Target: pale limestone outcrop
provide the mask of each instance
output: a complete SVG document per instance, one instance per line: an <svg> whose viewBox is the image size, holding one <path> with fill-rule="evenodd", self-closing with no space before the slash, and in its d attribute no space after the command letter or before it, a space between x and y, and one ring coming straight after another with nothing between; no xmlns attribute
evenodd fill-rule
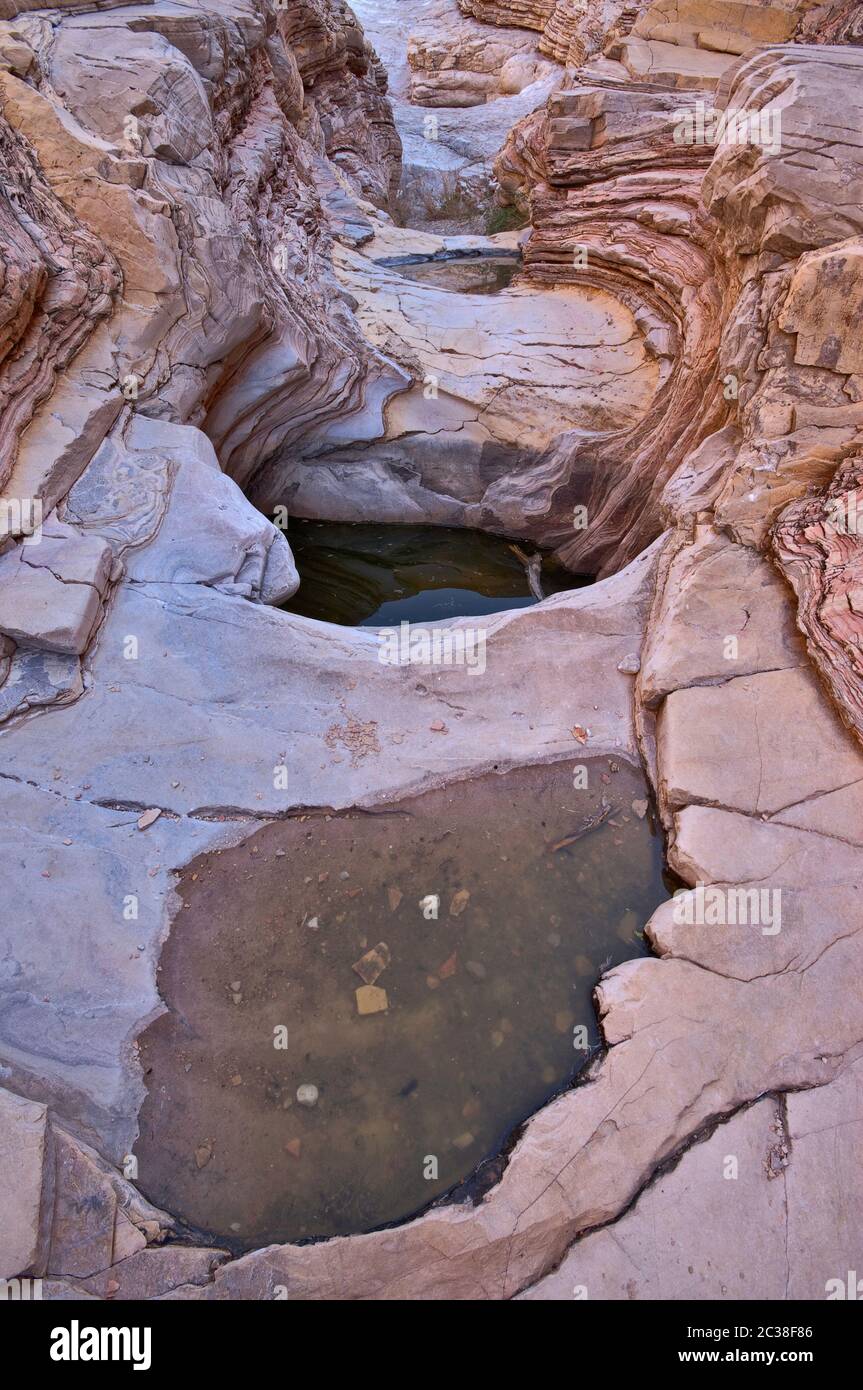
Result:
<svg viewBox="0 0 863 1390"><path fill-rule="evenodd" d="M481 104L455 109L436 107L431 111L406 103L396 103L394 109L403 146L403 175L396 206L397 217L405 226L444 235L483 234L498 211L491 164L513 125L542 106L559 83L555 72L539 77L517 92L500 95Z"/></svg>
<svg viewBox="0 0 863 1390"><path fill-rule="evenodd" d="M137 422L205 425L224 469L243 483L266 448L326 430L331 419L355 418L358 438L379 428L382 403L404 384L401 372L367 348L332 277L327 205L343 235L370 236L358 207L367 197L385 205L398 182L400 149L379 65L353 14L318 0L273 13L245 0L217 9L192 9L163 0L140 11L133 6L61 17L22 16L6 26L7 58L0 66L2 154L17 193L0 209L7 252L0 389L4 426L0 473L4 590L0 631L20 645L0 696L3 717L80 693L79 657L97 629L107 578L71 582L63 570L84 542L70 514L53 570L37 561L38 544L8 548L27 534L26 514L37 506L46 520L101 451L116 465ZM297 582L284 538L249 509L233 485L220 479L227 513L243 514L252 550L226 560L223 578L266 603L285 597ZM28 579L28 601L18 599L21 576Z"/></svg>
<svg viewBox="0 0 863 1390"><path fill-rule="evenodd" d="M559 81L560 69L537 52L534 35L522 29L496 30L460 13L453 0L416 0L408 7L392 7L388 0L358 0L355 9L364 22L373 25L390 73L393 113L403 149L402 178L394 209L405 226L445 232L484 232L495 207L491 162L513 125L542 104Z"/></svg>
<svg viewBox="0 0 863 1390"><path fill-rule="evenodd" d="M847 1288L849 1259L862 1238L860 1169L856 1159L863 1116L860 1097L863 1061L855 1060L828 1086L759 1102L720 1125L649 1186L634 1205L612 1228L587 1235L573 1246L557 1269L518 1297L530 1301L588 1299L822 1300L835 1295L836 1283Z"/></svg>
<svg viewBox="0 0 863 1390"><path fill-rule="evenodd" d="M458 10L455 0L412 0L411 5L392 5L389 0L356 0L353 8L364 24L374 29L375 40L389 75L389 91L396 102L397 121L404 119L398 105L402 100L421 106L460 108L484 103L502 95L513 94L552 71L552 66L537 50L535 35L518 28L490 28Z"/></svg>
<svg viewBox="0 0 863 1390"><path fill-rule="evenodd" d="M574 429L588 435L622 428L644 416L663 378L650 335L625 304L605 292L577 287L514 285L492 296L471 296L420 285L375 262L378 240L359 250L340 248L336 260L342 282L355 300L358 321L370 343L410 374L413 386L389 405L385 436L371 445L335 449L306 460L277 456L260 474L250 495L267 513L281 501L297 512L338 520L377 519L409 523L421 515L442 523L518 529L513 502L524 477L557 438ZM494 252L495 242L472 237L473 251ZM412 250L412 238L400 239L404 253Z"/></svg>
<svg viewBox="0 0 863 1390"><path fill-rule="evenodd" d="M69 526L55 522L46 529L38 546L21 546L0 558L0 626L8 636L25 645L34 645L46 651L80 656L88 645L101 612L111 574L113 558L110 548L101 537L82 537Z"/></svg>
<svg viewBox="0 0 863 1390"><path fill-rule="evenodd" d="M457 0L462 11L490 25L519 25L539 32L538 51L568 66L581 67L591 62L596 74L617 75L637 81L685 89L714 89L735 56L749 53L760 45L781 43L798 36L805 42L854 42L860 39L860 20L852 14L856 6L846 0L781 0L777 5L765 0L654 0L643 5L617 0Z"/></svg>
<svg viewBox="0 0 863 1390"><path fill-rule="evenodd" d="M374 267L375 247L407 245L375 209L391 182L380 74L351 26L320 0L294 10L291 42L246 0L212 11L158 5L52 19L63 42L49 44L42 18L18 20L0 78L9 125L37 151L45 180L121 269L123 282L44 407L35 399L14 467L47 501L51 577L100 592L95 641L46 652L44 626L0 639L0 706L12 719L0 742L0 854L16 884L16 913L3 922L0 1024L5 1081L21 1094L0 1109L33 1120L0 1154L30 1153L25 1201L0 1163L16 1272L46 1276L46 1297L267 1298L286 1286L291 1298L490 1298L559 1296L562 1281L588 1282L592 1296L739 1297L741 1244L763 1230L763 1260L749 1293L816 1298L843 1269L838 1193L860 1219L850 1142L857 1124L861 1027L859 901L863 768L859 743L858 535L835 521L849 514L860 450L858 112L860 57L853 48L779 46L730 64L718 94L723 106L782 110L780 147L686 145L673 137L698 95L638 84L594 70L516 130L498 164L502 188L533 215L526 278L503 303L553 317L579 293L637 329L660 383L633 423L556 415L539 459L483 488L480 522L553 541L573 563L609 572L599 585L490 622L488 683L445 669L426 687L378 661L374 635L295 619L268 607L296 583L288 545L215 463L245 484L292 453L312 474L349 448L357 472L417 393L400 391L450 347L478 410L492 404L456 310ZM151 1209L86 1142L123 1164L143 1091L131 1041L160 1008L155 969L175 909L173 868L292 808L389 805L407 792L504 765L571 758L573 719L589 724L591 750L642 758L654 781L672 866L695 903L698 883L745 893L781 892L782 922L692 922L666 903L645 927L657 956L626 963L601 979L596 995L607 1049L578 1084L532 1119L479 1206L442 1206L395 1230L225 1259L219 1250L175 1247L170 1218ZM112 59L110 82L135 82L141 148L122 150L114 106L101 102L91 77L116 25L135 52L128 71ZM721 1269L704 1279L702 1230L725 1210L714 1181L717 1156L727 1135L744 1161L739 1222L722 1224ZM373 501L436 516L465 477L439 471L405 499L384 478ZM9 316L14 344L42 289L38 257L19 238ZM367 755L350 765L326 740L337 717L376 731ZM618 1237L654 1265L633 1282L616 1255ZM14 546L0 563L38 571L40 546ZM50 1148L55 1223L37 1208ZM363 169L358 109L378 132ZM342 294L331 266L330 227L340 229ZM293 773L287 796L271 776L288 749ZM667 1257L683 1219L693 1255ZM119 902L135 895L139 915L118 929ZM838 82L848 95L838 134L832 95ZM446 743L429 728L432 710L451 723ZM51 73L64 83L74 113L59 105ZM505 353L519 342L519 323L505 324ZM494 426L512 431L515 408L501 409ZM140 379L130 400L116 386L129 373ZM572 526L579 504L590 514L586 534ZM825 1145L840 1158L824 1183ZM19 715L57 699L43 720Z"/></svg>

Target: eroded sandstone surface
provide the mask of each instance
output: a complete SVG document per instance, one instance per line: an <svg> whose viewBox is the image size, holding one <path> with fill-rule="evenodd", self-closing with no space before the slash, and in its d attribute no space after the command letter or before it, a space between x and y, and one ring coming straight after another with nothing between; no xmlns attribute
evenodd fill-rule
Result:
<svg viewBox="0 0 863 1390"><path fill-rule="evenodd" d="M380 2L238 0L52 8L6 0L0 25L0 774L0 1278L36 1274L52 1298L377 1298L750 1297L818 1298L859 1261L863 1205L858 1168L863 1021L859 895L863 877L860 479L863 415L863 47L854 4L430 0L382 18ZM183 929L176 877L195 857L246 841L263 823L315 809L375 808L499 770L573 759L573 728L589 752L643 765L653 785L671 867L688 892L643 924L654 954L605 973L595 993L606 1048L581 1081L529 1120L482 1201L444 1204L394 1229L230 1257L145 1201L130 1178L144 1087L135 1039L163 1010L156 971L166 935ZM268 519L279 504L306 515L476 525L547 545L599 583L489 620L489 680L449 666L418 683L409 668L381 665L375 634L294 617L277 608L299 583L285 532ZM483 302L399 278L398 259L503 250L523 257L513 287ZM698 921L698 893L781 892L781 921ZM710 140L703 123L710 111L747 113L746 139ZM488 218L494 207L523 227L499 233Z"/></svg>

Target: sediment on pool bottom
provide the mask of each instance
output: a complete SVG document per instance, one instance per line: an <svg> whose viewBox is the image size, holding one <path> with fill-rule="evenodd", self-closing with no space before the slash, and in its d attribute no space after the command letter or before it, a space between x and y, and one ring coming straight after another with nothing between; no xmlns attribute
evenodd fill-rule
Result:
<svg viewBox="0 0 863 1390"><path fill-rule="evenodd" d="M405 800L378 811L306 814L266 826L237 847L202 857L187 868L180 888L184 902L162 954L161 988L168 1010L140 1038L148 1089L136 1150L142 1187L149 1197L195 1225L241 1246L355 1232L402 1219L446 1192L502 1146L513 1129L573 1078L599 1040L591 992L603 968L644 951L640 928L665 894L660 838L653 831L643 778L622 761L575 757L571 761L488 776Z"/></svg>

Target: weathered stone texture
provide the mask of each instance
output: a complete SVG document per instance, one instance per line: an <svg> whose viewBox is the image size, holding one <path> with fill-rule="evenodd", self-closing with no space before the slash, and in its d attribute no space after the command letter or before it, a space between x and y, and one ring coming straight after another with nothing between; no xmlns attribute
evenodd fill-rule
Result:
<svg viewBox="0 0 863 1390"><path fill-rule="evenodd" d="M0 1046L8 1091L0 1093L1 1274L44 1274L48 1298L267 1298L284 1285L292 1298L566 1298L575 1284L600 1297L817 1297L853 1264L863 1202L853 1156L860 1123L862 758L860 488L863 387L863 60L855 7L658 0L651 5L463 0L451 33L421 33L413 50L417 97L464 102L440 111L441 149L422 155L424 110L398 114L411 147L410 203L431 215L445 192L461 212L486 196L491 156L518 115L495 164L501 200L530 220L529 234L465 237L392 225L401 150L381 64L352 12L336 0L297 0L282 11L255 0L194 5L6 5L0 32L0 440L0 786L0 878L16 890L0 924ZM179 1244L175 1224L122 1179L144 1087L132 1040L160 1009L156 964L174 915L174 869L297 807L372 807L497 766L572 758L572 725L585 709L592 751L645 760L683 894L643 925L656 953L603 975L595 996L607 1047L580 1082L527 1122L499 1180L478 1205L442 1206L394 1230L243 1255ZM597 585L489 621L489 682L447 668L430 690L379 662L376 639L273 611L298 583L288 543L243 491L267 506L300 499L311 514L477 524L552 545L574 569L602 575ZM519 282L482 305L397 278L393 256L522 250ZM705 886L744 897L781 892L781 920L692 921L685 915ZM692 134L707 104L755 113L761 139L714 145ZM326 743L335 713L377 731L366 756L351 766ZM515 27L522 37L504 78L475 42L479 22ZM30 536L14 503L42 502L44 533ZM290 794L274 787L272 765L290 750ZM741 1162L737 1186L718 1171L730 1151ZM756 1267L741 1263L754 1229L761 1241ZM117 916L128 893L141 909L132 924Z"/></svg>

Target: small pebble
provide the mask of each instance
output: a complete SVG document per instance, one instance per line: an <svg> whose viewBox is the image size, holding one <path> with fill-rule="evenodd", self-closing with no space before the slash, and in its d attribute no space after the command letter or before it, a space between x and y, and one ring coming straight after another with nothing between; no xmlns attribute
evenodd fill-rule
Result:
<svg viewBox="0 0 863 1390"><path fill-rule="evenodd" d="M363 1016L374 1014L387 1011L388 1005L387 995L384 989L374 985L362 985L355 992L358 1013Z"/></svg>

